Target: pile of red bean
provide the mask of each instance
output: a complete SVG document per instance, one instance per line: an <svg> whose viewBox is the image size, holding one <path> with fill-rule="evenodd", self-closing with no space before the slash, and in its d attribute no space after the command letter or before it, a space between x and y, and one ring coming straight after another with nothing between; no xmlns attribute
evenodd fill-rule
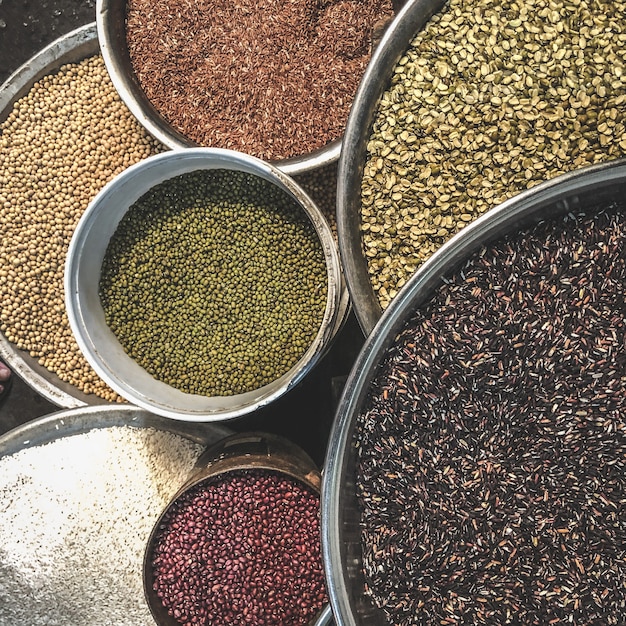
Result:
<svg viewBox="0 0 626 626"><path fill-rule="evenodd" d="M243 624L275 626L306 625L328 601L321 560L319 513L319 493L284 474L262 470L231 471L197 485L180 496L167 511L156 535L152 557L154 590L169 614L182 624L209 624L213 626Z"/></svg>

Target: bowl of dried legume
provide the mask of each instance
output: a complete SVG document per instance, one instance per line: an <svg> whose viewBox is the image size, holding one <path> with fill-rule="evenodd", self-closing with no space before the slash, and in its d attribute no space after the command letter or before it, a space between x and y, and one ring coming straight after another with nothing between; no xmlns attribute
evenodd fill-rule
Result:
<svg viewBox="0 0 626 626"><path fill-rule="evenodd" d="M366 342L347 381L330 436L322 482L322 547L331 605L338 625L543 624L558 623L623 624L626 574L626 377L626 161L622 159L566 173L507 200L471 223L430 257L386 310Z"/></svg>
<svg viewBox="0 0 626 626"><path fill-rule="evenodd" d="M85 357L104 380L125 399L156 413L178 419L205 421L234 418L261 408L289 391L312 369L331 344L337 331L344 288L336 242L327 221L309 196L287 175L263 160L226 149L191 148L157 154L127 169L101 190L77 224L68 252L65 276L66 305L72 331Z"/></svg>
<svg viewBox="0 0 626 626"><path fill-rule="evenodd" d="M270 161L288 173L300 173L337 161L349 108L370 56L378 28L393 16L392 0L344 0L321 3L305 0L287 3L274 0L261 4L253 0L233 4L223 1L186 3L183 7L175 0L156 3L144 0L98 0L96 10L98 33L109 74L123 100L149 132L170 148L206 146L234 149Z"/></svg>
<svg viewBox="0 0 626 626"><path fill-rule="evenodd" d="M41 395L57 406L67 408L120 401L119 396L102 381L83 356L73 337L66 315L63 291L63 270L70 239L79 217L102 186L129 165L164 149L138 124L117 94L108 76L99 49L96 28L94 23L69 32L45 47L10 76L0 88L0 269L0 355L16 373Z"/></svg>
<svg viewBox="0 0 626 626"><path fill-rule="evenodd" d="M449 0L445 2L417 1L405 5L373 56L357 92L346 127L339 164L337 214L340 251L355 312L366 334L371 331L387 306L431 254L473 220L505 200L545 180L585 166L626 156L626 89L626 4L622 1L606 5L589 0L572 3L567 0L525 0L505 4L488 0Z"/></svg>
<svg viewBox="0 0 626 626"><path fill-rule="evenodd" d="M146 545L143 575L145 598L159 626L175 626L192 623L233 624L270 624L274 626L309 626L326 624L328 602L320 549L319 504L320 470L302 449L284 437L262 432L242 432L224 439L207 449L198 459L188 478L171 498L154 524Z"/></svg>

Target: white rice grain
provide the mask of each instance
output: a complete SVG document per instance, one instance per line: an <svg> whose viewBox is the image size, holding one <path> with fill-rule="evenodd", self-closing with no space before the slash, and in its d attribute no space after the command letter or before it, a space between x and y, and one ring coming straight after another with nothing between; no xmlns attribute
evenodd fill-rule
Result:
<svg viewBox="0 0 626 626"><path fill-rule="evenodd" d="M128 626L155 625L144 598L142 576L143 554L148 537L160 513L183 482L203 448L180 436L150 428L114 426L65 437L0 458L0 626Z"/></svg>

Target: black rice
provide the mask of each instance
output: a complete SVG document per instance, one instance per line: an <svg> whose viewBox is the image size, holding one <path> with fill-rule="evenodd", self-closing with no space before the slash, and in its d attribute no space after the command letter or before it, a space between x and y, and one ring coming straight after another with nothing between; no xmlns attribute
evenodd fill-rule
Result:
<svg viewBox="0 0 626 626"><path fill-rule="evenodd" d="M625 624L626 616L626 209L615 205L545 221L481 249L441 285L430 301L410 318L383 360L357 423L357 493L361 509L363 564L367 593L394 625L462 624L593 625Z"/></svg>

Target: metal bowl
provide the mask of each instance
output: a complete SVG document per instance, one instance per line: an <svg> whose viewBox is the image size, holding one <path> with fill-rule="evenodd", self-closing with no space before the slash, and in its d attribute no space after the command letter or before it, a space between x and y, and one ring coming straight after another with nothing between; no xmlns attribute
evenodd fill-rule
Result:
<svg viewBox="0 0 626 626"><path fill-rule="evenodd" d="M338 329L343 315L343 281L336 243L327 221L306 193L286 174L262 160L230 150L203 148L191 148L183 150L170 151L153 156L128 168L102 189L90 205L79 222L69 247L65 275L66 306L71 327L80 348L92 367L108 385L126 399L152 412L176 419L203 421L231 419L251 412L270 403L290 390L311 370L328 348ZM223 169L240 171L261 177L277 186L296 201L315 227L324 252L327 274L327 299L323 320L311 345L297 363L287 372L271 383L253 391L231 396L210 397L185 393L155 379L126 354L115 336L106 324L98 292L101 266L109 240L129 207L151 188L167 179L201 169Z"/></svg>
<svg viewBox="0 0 626 626"><path fill-rule="evenodd" d="M198 145L173 128L163 117L147 98L134 74L127 48L125 33L125 22L126 0L96 0L96 21L99 39L105 63L112 81L123 101L143 127L163 144L173 149L192 147L198 147ZM322 167L338 160L341 148L341 139L337 139L324 147L307 154L272 162L277 167L287 174L297 174Z"/></svg>
<svg viewBox="0 0 626 626"><path fill-rule="evenodd" d="M13 108L15 102L27 94L37 80L57 70L64 64L77 62L99 53L96 25L92 23L77 29L51 43L14 72L0 88L0 122L5 121ZM56 375L39 364L36 358L30 356L27 351L21 350L11 343L0 332L0 355L14 371L21 378L44 398L57 406L64 408L71 408L89 405L99 405L108 403L94 394L85 394L76 387L63 381Z"/></svg>
<svg viewBox="0 0 626 626"><path fill-rule="evenodd" d="M360 325L366 335L371 332L383 312L371 283L361 241L360 216L361 183L366 156L366 149L379 101L388 85L387 78L391 76L398 60L405 52L411 40L425 25L433 14L442 8L445 0L412 0L403 7L385 32L364 74L352 105L343 139L343 145L339 162L337 194L337 226L341 258L354 310Z"/></svg>
<svg viewBox="0 0 626 626"><path fill-rule="evenodd" d="M265 470L283 475L293 480L317 494L320 492L321 474L313 460L300 448L284 437L264 432L242 432L223 439L208 448L198 459L188 478L170 500L154 524L148 539L144 555L143 576L145 598L155 620L161 626L179 626L179 622L167 611L154 589L154 573L152 564L155 547L162 524L169 511L184 494L207 481L225 476L232 472L251 470ZM321 626L329 623L330 606L326 605L308 621L308 626Z"/></svg>
<svg viewBox="0 0 626 626"><path fill-rule="evenodd" d="M322 548L331 605L338 626L353 626L360 624L387 626L385 615L370 602L364 593L358 505L356 495L356 461L353 441L356 419L365 403L370 385L385 354L394 343L397 333L414 311L427 302L444 277L466 260L473 251L507 233L513 233L523 226L588 205L594 206L604 201L626 197L626 159L608 163L592 166L568 173L538 185L501 204L479 218L453 237L425 262L418 273L414 274L384 313L369 336L351 371L342 395L329 440L322 482Z"/></svg>

